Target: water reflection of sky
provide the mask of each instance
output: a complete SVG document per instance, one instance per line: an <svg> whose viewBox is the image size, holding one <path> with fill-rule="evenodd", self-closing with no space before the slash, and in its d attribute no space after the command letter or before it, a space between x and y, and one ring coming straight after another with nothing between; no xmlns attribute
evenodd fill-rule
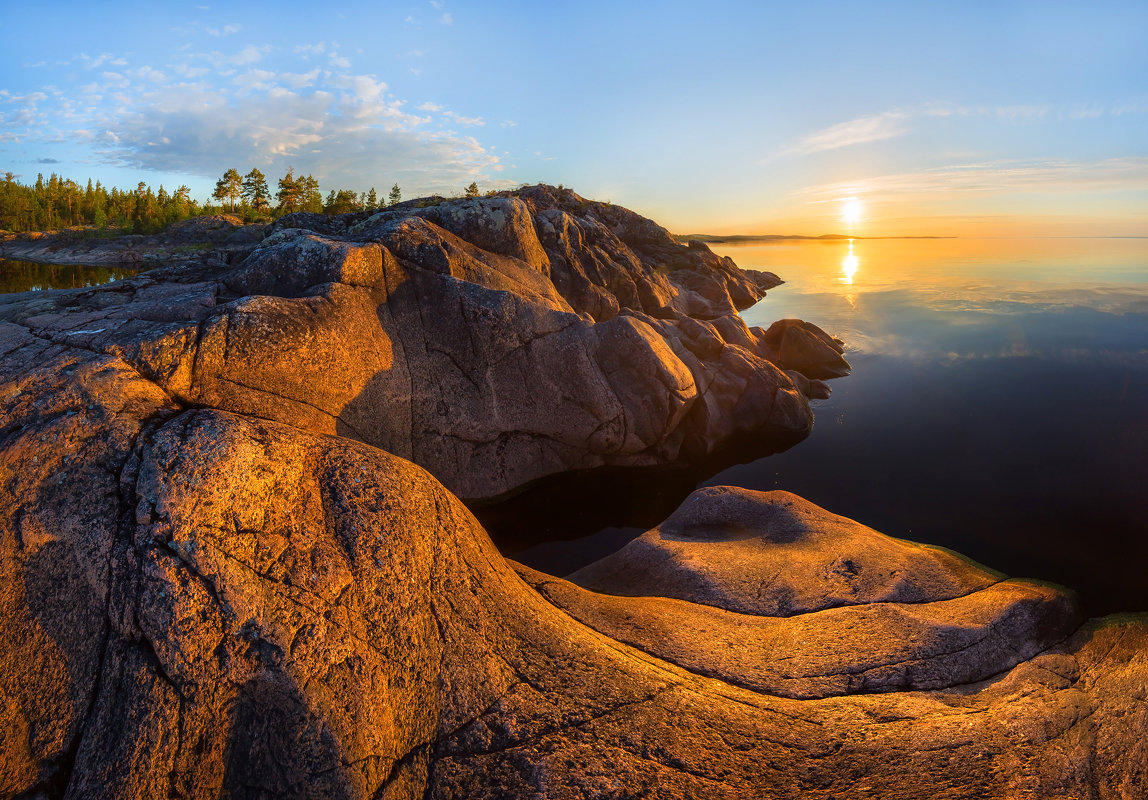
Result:
<svg viewBox="0 0 1148 800"><path fill-rule="evenodd" d="M775 271L788 282L743 315L752 326L791 316L811 320L845 340L855 373L834 383L833 397L815 405L817 420L812 436L787 452L726 470L706 483L730 483L758 489L786 488L885 532L952 547L1011 574L1055 580L1078 589L1092 613L1148 609L1148 586L1140 569L1148 558L1148 279L1148 240L1052 240L857 240L853 242L780 242L764 246L714 247L741 265Z"/></svg>
<svg viewBox="0 0 1148 800"><path fill-rule="evenodd" d="M788 281L743 315L750 324L766 325L778 318L789 316L812 320L846 340L852 351L926 360L1032 355L1047 358L1144 359L1148 345L1148 240L865 240L825 242L784 242L779 244L714 248L745 266L772 270Z"/></svg>

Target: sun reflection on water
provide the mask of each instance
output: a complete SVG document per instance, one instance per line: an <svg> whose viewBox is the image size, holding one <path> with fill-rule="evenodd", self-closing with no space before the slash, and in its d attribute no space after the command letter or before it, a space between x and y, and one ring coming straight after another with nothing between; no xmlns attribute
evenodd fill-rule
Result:
<svg viewBox="0 0 1148 800"><path fill-rule="evenodd" d="M852 238L849 242L849 251L842 263L842 272L844 277L841 279L843 283L849 284L853 284L853 279L858 267L858 258L854 253L854 244Z"/></svg>

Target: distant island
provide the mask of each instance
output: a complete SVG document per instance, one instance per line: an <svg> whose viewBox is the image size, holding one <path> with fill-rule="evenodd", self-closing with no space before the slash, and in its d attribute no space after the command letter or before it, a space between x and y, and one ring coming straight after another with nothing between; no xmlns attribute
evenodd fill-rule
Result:
<svg viewBox="0 0 1148 800"><path fill-rule="evenodd" d="M825 234L818 236L762 234L739 234L723 235L701 234L671 234L678 242L698 241L708 243L731 244L785 240L799 240L832 241L862 239L949 239L958 237L949 236L862 236L835 234Z"/></svg>

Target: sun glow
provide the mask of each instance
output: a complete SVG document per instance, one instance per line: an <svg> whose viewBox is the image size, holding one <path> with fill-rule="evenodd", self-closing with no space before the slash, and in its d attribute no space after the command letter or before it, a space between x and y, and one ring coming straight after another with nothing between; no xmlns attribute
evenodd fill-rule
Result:
<svg viewBox="0 0 1148 800"><path fill-rule="evenodd" d="M862 206L860 201L855 197L844 198L841 212L844 222L849 225L855 225L860 222L862 215Z"/></svg>

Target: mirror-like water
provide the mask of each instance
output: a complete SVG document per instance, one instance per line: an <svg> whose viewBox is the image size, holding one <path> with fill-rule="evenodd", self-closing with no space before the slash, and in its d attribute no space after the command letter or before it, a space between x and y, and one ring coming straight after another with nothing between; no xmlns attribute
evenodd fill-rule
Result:
<svg viewBox="0 0 1148 800"><path fill-rule="evenodd" d="M1012 575L1054 580L1078 590L1092 615L1121 610L1148 610L1148 441L1148 239L776 241L765 245L713 247L742 266L773 270L788 282L743 315L749 324L766 326L776 319L800 316L845 339L854 374L832 383L833 397L815 404L817 421L810 437L789 450L724 470L703 482L759 489L784 488L891 535L948 546ZM641 528L605 528L598 513L578 540L538 542L512 554L530 565L561 575L619 546ZM664 488L652 492L665 506Z"/></svg>
<svg viewBox="0 0 1148 800"><path fill-rule="evenodd" d="M56 265L5 259L0 259L0 294L51 289L79 288L100 285L137 274L140 270L133 267L121 267Z"/></svg>

